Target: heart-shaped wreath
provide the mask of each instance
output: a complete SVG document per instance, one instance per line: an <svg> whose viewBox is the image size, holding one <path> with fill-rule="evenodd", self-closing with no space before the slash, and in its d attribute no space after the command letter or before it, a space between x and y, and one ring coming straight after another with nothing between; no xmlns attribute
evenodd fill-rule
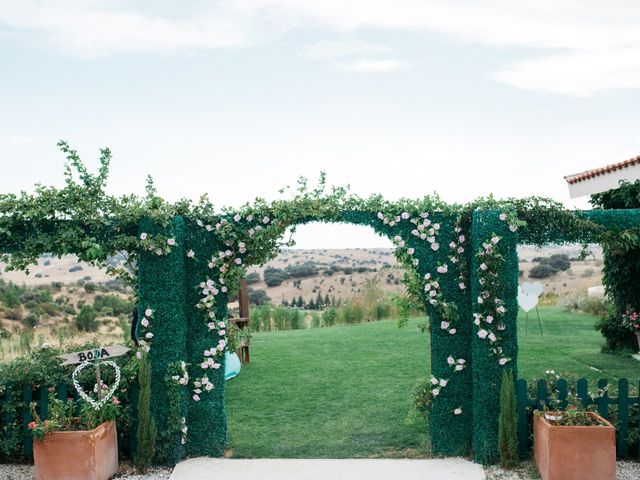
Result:
<svg viewBox="0 0 640 480"><path fill-rule="evenodd" d="M85 368L90 365L94 365L91 361L84 362L78 365L73 372L72 377L74 386L78 392L79 396L93 406L94 410L99 410L114 394L120 382L120 370L115 362L107 360L99 363L102 365L109 365L113 367L115 371L115 382L103 397L98 401L95 400L87 394L77 380L77 375ZM101 386L98 386L99 393Z"/></svg>

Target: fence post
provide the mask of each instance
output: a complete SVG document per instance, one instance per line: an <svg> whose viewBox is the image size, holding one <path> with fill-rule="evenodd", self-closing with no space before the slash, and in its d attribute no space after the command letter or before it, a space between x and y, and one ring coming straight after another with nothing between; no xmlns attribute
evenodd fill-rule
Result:
<svg viewBox="0 0 640 480"><path fill-rule="evenodd" d="M590 405L591 401L589 397L588 390L588 384L587 379L581 378L577 380L576 392L577 390L577 395L581 402L583 407L586 408Z"/></svg>
<svg viewBox="0 0 640 480"><path fill-rule="evenodd" d="M518 379L517 382L516 394L517 398L517 413L518 423L517 427L518 437L518 453L521 458L527 457L529 448L528 442L529 438L529 421L527 413L528 400L527 387L527 382L523 379Z"/></svg>
<svg viewBox="0 0 640 480"><path fill-rule="evenodd" d="M58 385L57 390L57 396L59 400L64 401L66 402L68 397L67 394L67 385L63 383Z"/></svg>
<svg viewBox="0 0 640 480"><path fill-rule="evenodd" d="M559 410L565 410L568 403L567 401L568 393L568 387L566 379L562 378L558 380L557 384L559 404Z"/></svg>
<svg viewBox="0 0 640 480"><path fill-rule="evenodd" d="M48 387L45 385L41 385L40 387L39 410L40 417L43 419L48 419Z"/></svg>
<svg viewBox="0 0 640 480"><path fill-rule="evenodd" d="M629 407L628 384L628 380L622 377L618 382L618 411L617 454L620 456L626 456L628 453Z"/></svg>
<svg viewBox="0 0 640 480"><path fill-rule="evenodd" d="M545 406L548 406L548 396L547 383L545 379L541 379L537 381L536 390L536 396L535 400L534 409L541 409L543 402Z"/></svg>
<svg viewBox="0 0 640 480"><path fill-rule="evenodd" d="M30 458L33 456L33 440L32 435L27 425L32 421L30 407L32 400L32 394L31 385L25 385L23 388L23 400L24 404L23 413L23 430L22 434L23 452L25 457Z"/></svg>
<svg viewBox="0 0 640 480"><path fill-rule="evenodd" d="M597 383L598 389L604 391L604 394L598 396L596 400L597 408L599 416L600 415L606 419L608 416L608 402L609 404L608 389L604 390L608 385L608 379L599 379Z"/></svg>

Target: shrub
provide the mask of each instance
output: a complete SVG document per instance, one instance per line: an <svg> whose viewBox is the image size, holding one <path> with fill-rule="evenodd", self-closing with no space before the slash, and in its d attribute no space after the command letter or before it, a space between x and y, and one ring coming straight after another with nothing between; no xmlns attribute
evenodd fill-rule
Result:
<svg viewBox="0 0 640 480"><path fill-rule="evenodd" d="M563 297L557 304L567 311L581 312L596 316L604 316L608 314L611 307L608 301L605 299L593 297L589 297L585 291L577 291Z"/></svg>
<svg viewBox="0 0 640 480"><path fill-rule="evenodd" d="M322 321L324 326L332 326L336 324L338 316L338 312L337 309L332 307L325 310L322 314Z"/></svg>
<svg viewBox="0 0 640 480"><path fill-rule="evenodd" d="M27 316L23 318L22 323L25 327L29 327L31 328L35 327L38 323L39 321L39 317L36 313L30 312Z"/></svg>
<svg viewBox="0 0 640 480"><path fill-rule="evenodd" d="M128 300L123 299L115 295L108 295L98 295L95 297L93 306L96 310L101 312L106 309L110 309L112 313L110 314L115 316L122 315L130 316L134 308L133 302Z"/></svg>
<svg viewBox="0 0 640 480"><path fill-rule="evenodd" d="M301 278L314 276L318 274L318 269L316 265L312 262L307 261L299 265L291 265L287 266L286 271L289 276L296 278Z"/></svg>
<svg viewBox="0 0 640 480"><path fill-rule="evenodd" d="M292 329L299 329L303 327L302 323L303 317L299 309L293 309L291 312L289 319L290 327Z"/></svg>
<svg viewBox="0 0 640 480"><path fill-rule="evenodd" d="M273 287L278 286L288 278L288 274L284 270L271 267L265 269L263 276L265 282L268 287Z"/></svg>
<svg viewBox="0 0 640 480"><path fill-rule="evenodd" d="M248 285L252 284L259 283L261 279L259 272L249 272L245 278Z"/></svg>
<svg viewBox="0 0 640 480"><path fill-rule="evenodd" d="M566 271L571 267L571 264L569 256L565 254L553 254L548 258L544 258L540 260L540 265L548 265L552 267L557 270Z"/></svg>
<svg viewBox="0 0 640 480"><path fill-rule="evenodd" d="M549 265L543 264L539 264L531 268L529 272L529 278L540 279L547 278L557 273L558 270L553 267Z"/></svg>
<svg viewBox="0 0 640 480"><path fill-rule="evenodd" d="M258 289L256 290L252 290L248 291L248 300L250 304L257 305L262 305L267 303L271 301L270 297L266 293L263 289Z"/></svg>
<svg viewBox="0 0 640 480"><path fill-rule="evenodd" d="M150 466L155 454L155 449L157 434L157 430L156 425L151 413L151 373L150 364L146 354L143 354L139 366L138 380L139 387L138 421L137 440L138 446L135 458L135 464L139 471L144 474Z"/></svg>
<svg viewBox="0 0 640 480"><path fill-rule="evenodd" d="M612 311L611 313L601 318L596 322L595 327L606 339L606 343L603 347L603 351L628 351L633 353L637 353L637 341L635 335L624 326L623 326L621 317Z"/></svg>
<svg viewBox="0 0 640 480"><path fill-rule="evenodd" d="M41 309L45 314L49 316L53 316L57 315L60 311L60 307L55 303L48 302L41 305Z"/></svg>
<svg viewBox="0 0 640 480"><path fill-rule="evenodd" d="M14 308L19 307L21 303L20 299L19 290L15 288L7 288L1 292L1 296L0 298L5 305L10 308Z"/></svg>
<svg viewBox="0 0 640 480"><path fill-rule="evenodd" d="M4 314L7 319L18 321L21 321L23 317L23 313L21 308L17 307L15 308L6 309Z"/></svg>
<svg viewBox="0 0 640 480"><path fill-rule="evenodd" d="M68 271L72 273L75 272L84 270L82 269L84 268L80 265L76 265L71 267L70 267Z"/></svg>
<svg viewBox="0 0 640 480"><path fill-rule="evenodd" d="M517 462L517 423L516 402L515 381L511 370L507 370L503 373L500 394L499 433L499 447L500 462L502 467L507 468L513 467Z"/></svg>
<svg viewBox="0 0 640 480"><path fill-rule="evenodd" d="M84 289L86 293L95 293L96 289L96 285L92 283L87 283L84 285Z"/></svg>
<svg viewBox="0 0 640 480"><path fill-rule="evenodd" d="M76 325L78 329L82 331L93 332L97 330L99 326L97 320L97 313L93 307L89 305L83 305L80 311L76 317Z"/></svg>

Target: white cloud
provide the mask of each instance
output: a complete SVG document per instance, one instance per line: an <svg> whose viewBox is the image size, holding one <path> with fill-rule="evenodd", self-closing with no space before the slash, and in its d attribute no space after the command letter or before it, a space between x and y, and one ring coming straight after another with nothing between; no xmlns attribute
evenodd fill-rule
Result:
<svg viewBox="0 0 640 480"><path fill-rule="evenodd" d="M37 143L43 143L46 139L40 136L28 136L25 135L21 136L9 136L5 137L5 145L12 147L17 147L29 145Z"/></svg>
<svg viewBox="0 0 640 480"><path fill-rule="evenodd" d="M251 44L253 32L250 24L232 9L205 10L200 14L183 20L136 11L132 8L117 10L110 9L101 2L61 1L40 2L31 0L8 0L0 10L0 24L10 28L17 35L24 33L33 35L32 40L40 44L51 43L64 52L88 57L105 56L120 54L170 53L179 51L243 46Z"/></svg>
<svg viewBox="0 0 640 480"><path fill-rule="evenodd" d="M611 50L590 52L579 51L545 56L538 58L515 63L495 73L495 79L522 89L531 90L542 90L550 93L565 94L579 97L583 97L616 89L627 89L640 87L640 48L622 48Z"/></svg>
<svg viewBox="0 0 640 480"><path fill-rule="evenodd" d="M389 47L383 44L373 43L356 40L351 41L323 41L306 46L302 52L303 56L314 59L324 59L361 54L370 54L385 53L390 51Z"/></svg>
<svg viewBox="0 0 640 480"><path fill-rule="evenodd" d="M364 73L389 73L407 70L410 66L408 64L402 61L394 59L360 59L340 64L338 68L349 71Z"/></svg>
<svg viewBox="0 0 640 480"><path fill-rule="evenodd" d="M296 17L299 24L321 24L336 31L347 32L365 28L434 32L449 36L462 42L514 48L541 49L532 59L521 58L533 54L526 53L494 74L494 78L518 88L576 96L584 96L619 88L640 88L640 75L638 64L640 53L640 4L632 0L566 0L562 2L555 0L520 1L508 0L465 1L407 0L349 0L241 0L244 5L251 4L255 8L286 10L288 18Z"/></svg>
<svg viewBox="0 0 640 480"><path fill-rule="evenodd" d="M462 42L515 49L540 49L533 54L527 50L493 75L497 80L524 89L580 96L621 88L640 88L640 74L637 60L640 56L640 3L633 0L563 0L526 0L462 0L445 2L434 0L234 0L223 2L139 2L123 0L117 3L97 0L51 0L47 2L32 0L5 0L0 9L0 23L16 35L26 34L33 42L52 44L67 53L94 56L133 53L170 53L184 51L247 46L295 29L318 28L344 34L360 30L386 29L395 32L435 32ZM369 53L383 53L381 46L372 42L327 42L305 48L306 55L322 58ZM154 12L140 10L143 5L153 5ZM367 69L367 64L351 66ZM157 13L161 7L164 15Z"/></svg>

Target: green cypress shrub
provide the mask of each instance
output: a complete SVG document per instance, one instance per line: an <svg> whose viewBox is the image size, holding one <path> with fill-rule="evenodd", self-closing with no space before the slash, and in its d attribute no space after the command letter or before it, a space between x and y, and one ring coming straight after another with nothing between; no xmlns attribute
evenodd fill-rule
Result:
<svg viewBox="0 0 640 480"><path fill-rule="evenodd" d="M499 430L499 453L501 466L507 468L513 467L517 462L517 422L516 401L515 382L512 370L506 370L503 374L501 386L500 397Z"/></svg>
<svg viewBox="0 0 640 480"><path fill-rule="evenodd" d="M155 453L156 446L157 430L155 422L151 414L151 380L150 363L145 353L143 353L140 362L138 375L139 389L138 421L137 440L137 450L135 458L135 464L138 470L144 474L151 464Z"/></svg>

